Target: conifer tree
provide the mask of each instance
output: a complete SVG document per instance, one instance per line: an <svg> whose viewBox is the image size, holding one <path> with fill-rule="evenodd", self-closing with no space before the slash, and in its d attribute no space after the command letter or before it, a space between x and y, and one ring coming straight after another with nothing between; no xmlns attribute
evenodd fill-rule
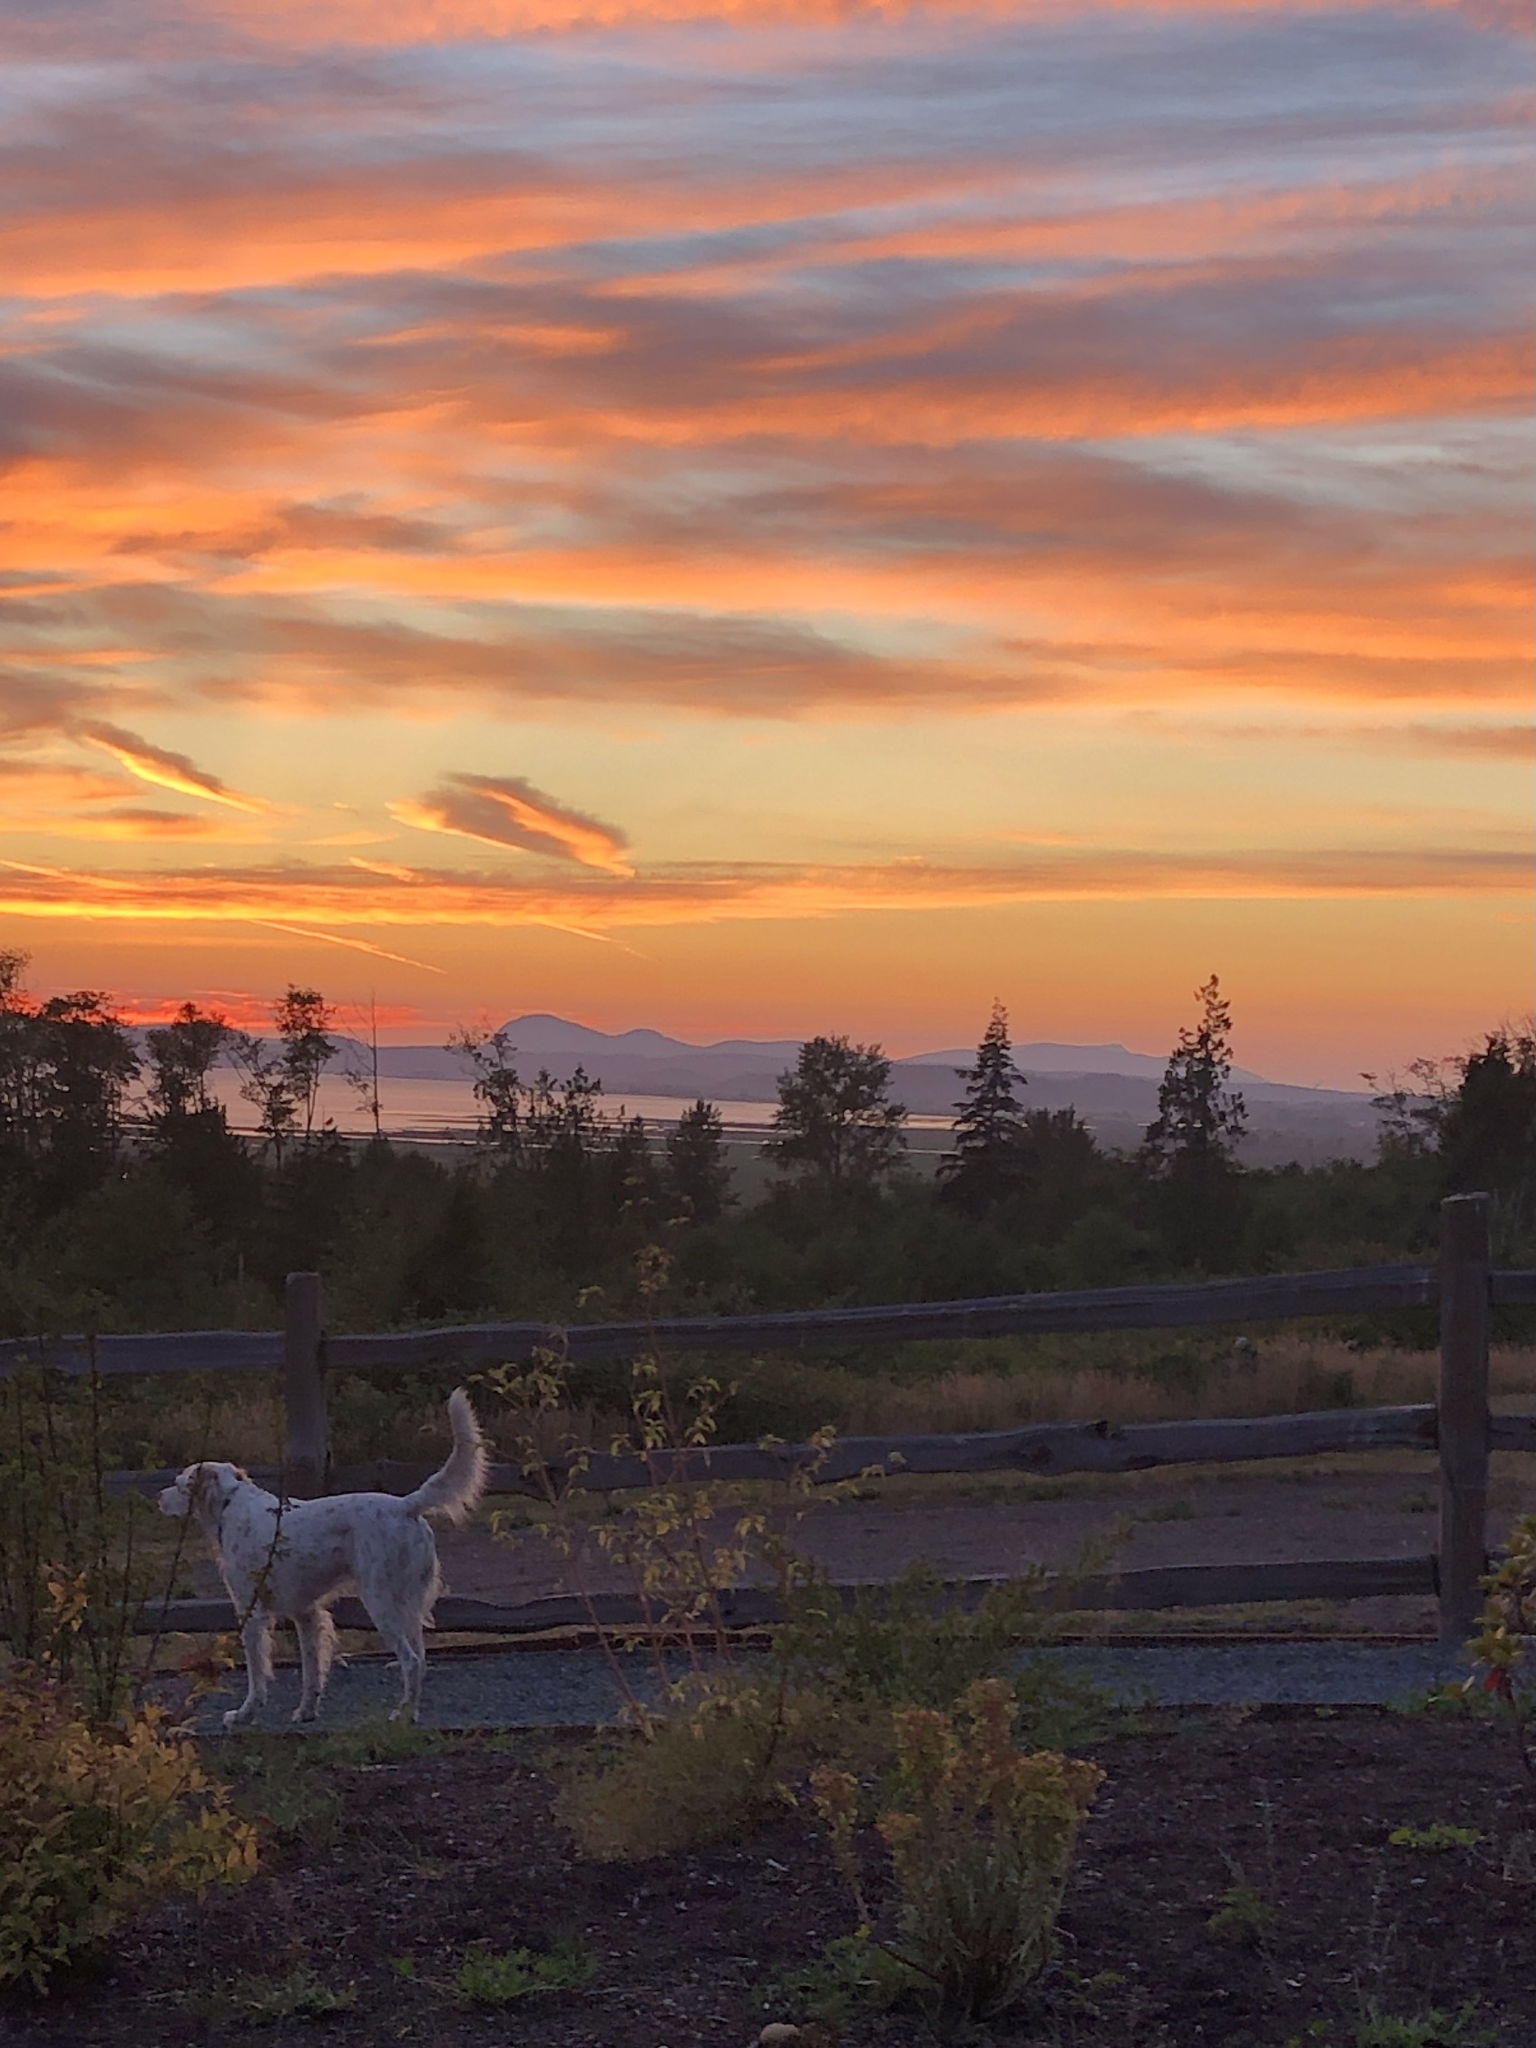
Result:
<svg viewBox="0 0 1536 2048"><path fill-rule="evenodd" d="M1240 1241L1243 1225L1239 1164L1235 1151L1246 1129L1247 1115L1243 1096L1230 1085L1232 1061L1230 1004L1222 996L1214 973L1196 993L1202 1009L1196 1026L1181 1030L1160 1083L1157 1118L1147 1127L1140 1156L1142 1165L1159 1187L1160 1221L1170 1253L1180 1264L1212 1269L1229 1261Z"/></svg>
<svg viewBox="0 0 1536 2048"><path fill-rule="evenodd" d="M1235 1150L1246 1129L1247 1115L1243 1096L1229 1086L1232 1062L1230 1004L1220 993L1218 978L1214 973L1195 994L1202 1005L1198 1025L1181 1030L1159 1088L1158 1115L1145 1132L1142 1156L1155 1173L1163 1175L1218 1168L1228 1172L1235 1166Z"/></svg>
<svg viewBox="0 0 1536 2048"><path fill-rule="evenodd" d="M975 1065L962 1071L967 1085L964 1101L956 1105L955 1149L941 1160L938 1179L947 1197L973 1213L983 1213L1020 1190L1026 1177L1025 1156L1021 1146L1025 1123L1017 1092L1028 1085L1014 1064L1006 1010L1000 1001L994 1001L990 1021L980 1042Z"/></svg>

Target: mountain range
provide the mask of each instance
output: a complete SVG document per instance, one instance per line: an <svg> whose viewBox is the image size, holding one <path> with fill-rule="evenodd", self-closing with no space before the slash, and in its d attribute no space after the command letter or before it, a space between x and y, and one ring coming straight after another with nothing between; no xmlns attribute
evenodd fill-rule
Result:
<svg viewBox="0 0 1536 2048"><path fill-rule="evenodd" d="M578 1064L602 1083L606 1095L709 1099L722 1103L774 1101L779 1077L797 1058L801 1041L730 1039L697 1046L645 1027L613 1034L538 1012L510 1020L502 1027L516 1064L527 1079L543 1066L562 1079ZM1116 1043L1089 1045L1036 1042L1014 1046L1014 1061L1026 1078L1025 1106L1052 1109L1072 1106L1105 1146L1133 1147L1156 1112L1157 1091L1167 1057L1134 1051ZM1368 1094L1279 1084L1246 1069L1232 1070L1250 1109L1245 1155L1253 1164L1308 1163L1335 1157L1369 1158L1374 1152L1378 1118ZM953 1108L964 1087L957 1071L974 1064L974 1046L922 1052L893 1062L893 1094L916 1115L943 1116ZM464 1079L464 1059L435 1045L379 1047L379 1071L383 1078L426 1080Z"/></svg>

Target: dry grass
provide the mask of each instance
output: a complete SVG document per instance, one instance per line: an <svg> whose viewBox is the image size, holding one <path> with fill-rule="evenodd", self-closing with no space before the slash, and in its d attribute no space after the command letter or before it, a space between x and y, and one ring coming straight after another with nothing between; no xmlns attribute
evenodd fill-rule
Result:
<svg viewBox="0 0 1536 2048"><path fill-rule="evenodd" d="M1037 1423L1106 1420L1116 1424L1209 1417L1294 1413L1335 1406L1397 1406L1433 1401L1438 1377L1437 1353L1391 1349L1359 1351L1337 1341L1285 1335L1259 1344L1250 1362L1233 1360L1215 1367L1198 1382L1090 1366L1048 1365L1009 1375L953 1368L929 1380L900 1383L870 1381L843 1426L849 1435L914 1434L1001 1430ZM1496 1348L1490 1359L1493 1392L1500 1397L1536 1393L1536 1346Z"/></svg>
<svg viewBox="0 0 1536 2048"><path fill-rule="evenodd" d="M900 1374L780 1361L754 1362L739 1374L753 1414L770 1418L733 1431L728 1413L722 1435L751 1436L761 1428L794 1438L813 1425L804 1416L831 1423L844 1435L925 1434L997 1430L1055 1421L1133 1422L1304 1411L1328 1407L1405 1405L1433 1400L1439 1364L1434 1351L1390 1348L1358 1350L1335 1339L1288 1332L1263 1340L1242 1359L1208 1341L1173 1352L1123 1338L971 1347L988 1361L982 1370L961 1347L946 1347L951 1364L930 1355ZM272 1382L140 1382L134 1399L119 1399L109 1461L136 1468L177 1467L200 1457L229 1457L251 1465L281 1462L282 1401ZM350 1380L332 1390L332 1433L341 1462L384 1456L430 1463L446 1449L445 1384L396 1395ZM540 1448L552 1456L573 1441L605 1449L624 1427L617 1407L589 1405L539 1419ZM1492 1386L1500 1407L1536 1394L1536 1347L1504 1346L1492 1352ZM506 1458L516 1457L520 1426L485 1395L479 1403L488 1434ZM781 1392L787 1410L783 1421L772 1420Z"/></svg>

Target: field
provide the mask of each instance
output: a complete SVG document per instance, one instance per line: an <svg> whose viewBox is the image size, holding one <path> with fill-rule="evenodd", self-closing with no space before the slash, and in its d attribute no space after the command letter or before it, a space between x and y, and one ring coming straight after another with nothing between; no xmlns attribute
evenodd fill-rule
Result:
<svg viewBox="0 0 1536 2048"><path fill-rule="evenodd" d="M934 2038L921 2013L851 2009L806 1970L854 1921L823 1840L798 1812L717 1848L634 1863L579 1862L551 1809L551 1784L581 1743L504 1737L236 1741L215 1752L269 1838L260 1876L197 1907L170 1907L119 1937L96 1967L35 2004L13 1994L0 2008L0 2033L16 2048L168 2048L234 2037L281 2048L314 2041L536 2048L690 2048L751 2042L764 2022L817 2023L846 2048L913 2048ZM1422 2048L1479 2041L1514 2048L1536 2037L1536 1890L1530 1789L1487 1727L1410 1715L1298 1711L1194 1715L1124 1723L1090 1745L1108 1775L1084 1833L1055 1961L1034 2003L989 2031L1000 2048ZM464 1964L520 1949L565 1957L554 1973L587 1982L515 1992L519 1973Z"/></svg>
<svg viewBox="0 0 1536 2048"><path fill-rule="evenodd" d="M719 1409L719 1441L750 1441L767 1432L796 1440L827 1424L846 1436L984 1431L1055 1421L1132 1422L1432 1402L1439 1359L1426 1345L1368 1344L1302 1328L1261 1336L1248 1358L1236 1359L1230 1334L1151 1332L911 1343L882 1349L877 1361L861 1355L811 1359L786 1355L687 1359L677 1370L680 1380L715 1371L727 1389ZM106 1382L103 1449L109 1465L154 1469L209 1456L229 1456L251 1465L280 1461L284 1418L276 1379L229 1374ZM431 1459L443 1443L444 1376L397 1373L336 1380L330 1391L331 1433L338 1459ZM625 1380L616 1368L588 1370L576 1405L544 1422L551 1446L568 1439L603 1448L628 1426ZM1489 1353L1493 1398L1517 1407L1536 1393L1536 1346L1506 1342ZM487 1432L503 1456L513 1455L522 1419L507 1419L492 1393L476 1395Z"/></svg>

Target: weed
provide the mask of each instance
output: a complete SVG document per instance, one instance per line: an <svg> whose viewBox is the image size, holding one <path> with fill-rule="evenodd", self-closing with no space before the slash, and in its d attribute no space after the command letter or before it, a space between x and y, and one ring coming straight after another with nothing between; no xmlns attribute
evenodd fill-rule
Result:
<svg viewBox="0 0 1536 2048"><path fill-rule="evenodd" d="M579 1989L591 1982L597 1971L596 1960L574 1943L566 1943L541 1954L524 1947L498 1954L478 1944L465 1952L452 1979L453 1992L466 2004L500 2009L534 1993Z"/></svg>
<svg viewBox="0 0 1536 2048"><path fill-rule="evenodd" d="M224 1744L219 1756L220 1771L231 1789L234 1808L247 1819L267 1826L278 1836L305 1840L317 1847L332 1840L341 1814L340 1795L310 1754L318 1745L277 1736L251 1735L237 1744Z"/></svg>
<svg viewBox="0 0 1536 2048"><path fill-rule="evenodd" d="M1422 1827L1407 1823L1391 1831L1387 1838L1390 1845L1428 1854L1441 1854L1456 1849L1476 1846L1484 1840L1482 1831L1474 1827L1462 1826L1443 1821L1436 1821Z"/></svg>
<svg viewBox="0 0 1536 2048"><path fill-rule="evenodd" d="M815 1692L833 1708L867 1717L897 1707L949 1707L975 1682L1004 1674L1018 1644L1046 1640L1078 1579L1104 1562L1108 1545L1100 1545L1052 1585L1041 1567L992 1588L969 1610L955 1601L933 1567L914 1563L893 1583L844 1595L821 1574L803 1567L793 1574L785 1594L785 1621L775 1633L774 1655L792 1691ZM1047 1734L1036 1724L1027 1733L1043 1746L1060 1747L1089 1738L1102 1728L1107 1697L1051 1662L1033 1659L1019 1683L1018 1705L1032 1720L1057 1722Z"/></svg>
<svg viewBox="0 0 1536 2048"><path fill-rule="evenodd" d="M1233 1881L1220 1893L1218 1907L1207 1919L1207 1931L1238 1946L1261 1947L1273 1932L1278 1916L1274 1905L1246 1879L1238 1865L1232 1864Z"/></svg>
<svg viewBox="0 0 1536 2048"><path fill-rule="evenodd" d="M1455 2010L1435 2009L1415 2015L1392 2015L1376 2001L1371 1999L1363 2006L1350 2039L1350 2048L1472 2048L1493 2038L1478 2021L1476 2001L1469 2001Z"/></svg>
<svg viewBox="0 0 1536 2048"><path fill-rule="evenodd" d="M1185 1497L1179 1497L1167 1502L1160 1503L1137 1518L1144 1523L1156 1524L1189 1521L1197 1518L1197 1511L1193 1503Z"/></svg>
<svg viewBox="0 0 1536 2048"><path fill-rule="evenodd" d="M337 1771L381 1769L442 1747L442 1735L412 1725L379 1723L307 1737L254 1733L220 1749L220 1770L233 1789L237 1811L267 1825L278 1835L300 1838L315 1846L332 1840L344 1805L331 1774Z"/></svg>
<svg viewBox="0 0 1536 2048"><path fill-rule="evenodd" d="M887 2010L911 1991L912 1972L865 1932L830 1940L812 1962L778 1972L763 1988L761 2002L764 2010L787 2010L832 2029L840 2029L862 2012Z"/></svg>
<svg viewBox="0 0 1536 2048"><path fill-rule="evenodd" d="M230 1989L229 2004L251 2022L271 2024L293 2019L322 2019L356 2006L358 1995L355 1985L328 1986L309 1965L298 1965L281 1979L241 1978Z"/></svg>

